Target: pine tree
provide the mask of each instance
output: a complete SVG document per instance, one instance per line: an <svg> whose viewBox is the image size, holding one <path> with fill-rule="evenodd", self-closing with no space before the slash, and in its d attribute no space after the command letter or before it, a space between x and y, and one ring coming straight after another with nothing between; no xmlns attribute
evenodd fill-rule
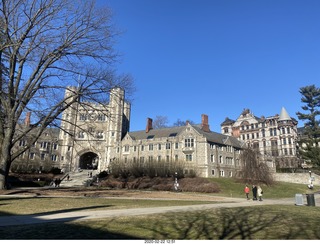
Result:
<svg viewBox="0 0 320 244"><path fill-rule="evenodd" d="M296 113L299 119L305 121L304 127L304 131L301 139L299 142L299 152L302 158L313 165L320 166L320 128L319 124L320 122L317 118L320 114L320 89L314 85L311 85L300 88L300 92L302 96L301 101L306 104L301 108L307 113L298 112Z"/></svg>

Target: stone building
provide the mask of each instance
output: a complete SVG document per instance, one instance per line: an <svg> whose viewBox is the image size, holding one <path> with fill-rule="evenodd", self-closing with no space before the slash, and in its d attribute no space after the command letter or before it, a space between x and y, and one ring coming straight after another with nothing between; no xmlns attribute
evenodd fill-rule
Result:
<svg viewBox="0 0 320 244"><path fill-rule="evenodd" d="M264 161L268 163L270 167L275 167L276 164L279 167L296 167L298 163L297 154L297 135L298 137L297 121L293 118L291 118L285 108L282 108L280 113L273 116L265 117L264 116L258 117L253 114L249 109L244 109L236 121L227 117L221 125L221 133L225 135L233 136L245 142L250 147L259 151L262 156Z"/></svg>
<svg viewBox="0 0 320 244"><path fill-rule="evenodd" d="M244 144L240 141L233 137L210 131L208 121L208 116L203 114L202 117L202 123L199 125L192 125L187 122L185 126L161 128L162 129L152 129L152 119L148 118L147 121L146 130L132 132L128 132L122 140L118 143L115 156L115 159L125 162L137 162L141 163L148 162L184 162L184 173L188 174L191 171L196 171L197 175L204 177L230 177L235 176L240 168L240 153Z"/></svg>
<svg viewBox="0 0 320 244"><path fill-rule="evenodd" d="M124 135L129 131L130 111L131 109L130 104L125 101L125 97L124 90L120 88L115 88L110 91L109 104L90 103L85 101L73 103L62 115L61 129L59 134L60 148L60 167L68 171L74 171L78 169L97 169L101 171L107 169L108 164L113 156L114 145L120 142ZM72 97L72 93L76 92L76 87L70 87L65 93L65 98Z"/></svg>
<svg viewBox="0 0 320 244"><path fill-rule="evenodd" d="M152 119L148 118L145 130L129 132L131 106L125 99L125 92L120 88L113 88L110 92L108 104L100 104L83 101L74 102L61 116L61 130L48 128L35 145L19 157L22 161L28 160L40 169L49 163L54 167L58 167L67 172L82 169L96 169L100 171L107 170L110 162L138 162L142 164L150 162L183 162L185 174L195 170L198 175L205 177L231 177L236 175L240 169L240 155L243 148L249 146L258 149L272 168L278 161L284 165L293 163L296 158L297 121L291 118L283 107L280 115L258 118L247 109L243 111L237 120L226 119L221 125L221 133L212 132L209 127L208 116L204 114L201 117L201 125L192 125L187 122L185 126L163 128L159 129L152 129ZM69 87L65 93L65 97L71 99L76 91L76 87ZM24 147L25 143L22 139L17 148ZM28 126L31 117L27 117L24 126Z"/></svg>

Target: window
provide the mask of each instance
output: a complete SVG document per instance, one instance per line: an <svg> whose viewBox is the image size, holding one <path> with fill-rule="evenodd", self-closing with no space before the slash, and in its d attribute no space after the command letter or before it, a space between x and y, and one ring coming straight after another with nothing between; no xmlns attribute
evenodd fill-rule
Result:
<svg viewBox="0 0 320 244"><path fill-rule="evenodd" d="M210 162L214 163L214 155L212 153L210 156Z"/></svg>
<svg viewBox="0 0 320 244"><path fill-rule="evenodd" d="M179 143L175 143L175 149L178 149L179 147Z"/></svg>
<svg viewBox="0 0 320 244"><path fill-rule="evenodd" d="M219 158L219 163L221 163L222 165L223 161L223 156L220 155Z"/></svg>
<svg viewBox="0 0 320 244"><path fill-rule="evenodd" d="M150 135L146 138L149 139L153 139L154 137L154 135Z"/></svg>
<svg viewBox="0 0 320 244"><path fill-rule="evenodd" d="M175 160L177 163L178 159L178 155L175 155Z"/></svg>
<svg viewBox="0 0 320 244"><path fill-rule="evenodd" d="M40 144L40 148L44 149L48 149L49 143L47 142L41 142Z"/></svg>
<svg viewBox="0 0 320 244"><path fill-rule="evenodd" d="M96 136L96 138L101 139L103 138L103 131L97 131Z"/></svg>
<svg viewBox="0 0 320 244"><path fill-rule="evenodd" d="M26 146L26 141L24 140L20 140L19 142L19 146L22 146L20 147L25 146Z"/></svg>
<svg viewBox="0 0 320 244"><path fill-rule="evenodd" d="M148 160L149 162L153 162L153 156L149 156Z"/></svg>
<svg viewBox="0 0 320 244"><path fill-rule="evenodd" d="M169 162L170 160L170 156L168 154L166 157L166 162Z"/></svg>
<svg viewBox="0 0 320 244"><path fill-rule="evenodd" d="M288 144L292 144L291 138L288 138Z"/></svg>
<svg viewBox="0 0 320 244"><path fill-rule="evenodd" d="M29 157L32 161L35 157L35 153L31 152L29 155Z"/></svg>
<svg viewBox="0 0 320 244"><path fill-rule="evenodd" d="M287 130L287 134L288 134L292 133L290 131L290 127L288 127Z"/></svg>
<svg viewBox="0 0 320 244"><path fill-rule="evenodd" d="M282 134L285 134L285 128L282 128Z"/></svg>
<svg viewBox="0 0 320 244"><path fill-rule="evenodd" d="M269 131L270 132L270 136L273 136L273 129L270 128Z"/></svg>
<svg viewBox="0 0 320 244"><path fill-rule="evenodd" d="M262 131L262 137L265 137L265 129L260 130Z"/></svg>
<svg viewBox="0 0 320 244"><path fill-rule="evenodd" d="M166 147L167 151L169 149L171 149L171 143L166 143Z"/></svg>
<svg viewBox="0 0 320 244"><path fill-rule="evenodd" d="M140 163L144 163L144 157L140 157Z"/></svg>
<svg viewBox="0 0 320 244"><path fill-rule="evenodd" d="M158 162L162 161L161 160L161 156L158 156L157 159Z"/></svg>
<svg viewBox="0 0 320 244"><path fill-rule="evenodd" d="M103 114L98 114L97 119L99 121L105 121L106 116Z"/></svg>
<svg viewBox="0 0 320 244"><path fill-rule="evenodd" d="M84 138L85 136L83 131L79 131L78 136L78 138Z"/></svg>
<svg viewBox="0 0 320 244"><path fill-rule="evenodd" d="M153 144L149 144L149 151L153 151Z"/></svg>
<svg viewBox="0 0 320 244"><path fill-rule="evenodd" d="M144 151L144 145L141 145L141 151Z"/></svg>
<svg viewBox="0 0 320 244"><path fill-rule="evenodd" d="M58 144L57 143L53 143L53 149L56 150L58 149Z"/></svg>
<svg viewBox="0 0 320 244"><path fill-rule="evenodd" d="M220 176L223 177L224 177L224 171L222 170L220 170Z"/></svg>
<svg viewBox="0 0 320 244"><path fill-rule="evenodd" d="M158 150L161 150L161 144L158 144Z"/></svg>
<svg viewBox="0 0 320 244"><path fill-rule="evenodd" d="M185 147L194 147L194 139L192 138L187 138L189 139L185 139Z"/></svg>
<svg viewBox="0 0 320 244"><path fill-rule="evenodd" d="M87 114L81 113L79 116L79 120L82 121L88 120L87 119Z"/></svg>
<svg viewBox="0 0 320 244"><path fill-rule="evenodd" d="M124 150L125 152L129 152L129 145L125 145Z"/></svg>
<svg viewBox="0 0 320 244"><path fill-rule="evenodd" d="M226 164L233 165L233 158L231 157L226 157Z"/></svg>
<svg viewBox="0 0 320 244"><path fill-rule="evenodd" d="M213 168L211 171L212 176L213 175L215 175L215 170Z"/></svg>
<svg viewBox="0 0 320 244"><path fill-rule="evenodd" d="M228 133L228 127L225 127L224 129L224 133Z"/></svg>
<svg viewBox="0 0 320 244"><path fill-rule="evenodd" d="M57 155L53 154L52 156L51 154L51 160L53 161L57 161L57 157L58 159Z"/></svg>
<svg viewBox="0 0 320 244"><path fill-rule="evenodd" d="M137 148L137 146L134 146L134 152L136 152Z"/></svg>
<svg viewBox="0 0 320 244"><path fill-rule="evenodd" d="M286 142L286 138L283 138L283 144L286 145L287 143Z"/></svg>
<svg viewBox="0 0 320 244"><path fill-rule="evenodd" d="M192 154L186 154L186 161L192 161Z"/></svg>
<svg viewBox="0 0 320 244"><path fill-rule="evenodd" d="M45 153L41 153L40 156L40 158L42 161L45 160Z"/></svg>
<svg viewBox="0 0 320 244"><path fill-rule="evenodd" d="M277 130L278 129L274 128L274 136L278 135L277 134Z"/></svg>

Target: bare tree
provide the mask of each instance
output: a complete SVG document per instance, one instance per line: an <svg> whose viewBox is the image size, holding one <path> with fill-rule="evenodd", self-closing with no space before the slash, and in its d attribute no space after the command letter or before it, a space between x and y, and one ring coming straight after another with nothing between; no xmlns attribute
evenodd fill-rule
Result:
<svg viewBox="0 0 320 244"><path fill-rule="evenodd" d="M110 8L96 8L93 1L45 0L1 0L0 5L0 58L1 70L7 70L1 73L0 85L0 189L5 188L11 163L18 155L12 153L13 146L23 137L32 132L36 141L46 127L51 126L59 126L59 117L64 110L80 99L94 101L104 104L107 99L106 93L113 87L118 86L129 92L132 87L132 78L128 75L116 76L114 66L118 55L113 49L113 41L116 33L112 25ZM31 122L32 126L22 127L18 125L28 112L32 112L33 117ZM77 87L76 92L72 92L69 97L64 97L64 90L71 86Z"/></svg>
<svg viewBox="0 0 320 244"><path fill-rule="evenodd" d="M260 157L259 152L251 148L248 148L243 150L241 157L242 167L241 172L242 178L245 182L250 183L263 183L267 185L272 185L273 181L272 175L269 169L269 168L265 162L261 161Z"/></svg>
<svg viewBox="0 0 320 244"><path fill-rule="evenodd" d="M168 120L167 116L156 116L156 117L153 121L153 129L157 129L164 128L168 127Z"/></svg>

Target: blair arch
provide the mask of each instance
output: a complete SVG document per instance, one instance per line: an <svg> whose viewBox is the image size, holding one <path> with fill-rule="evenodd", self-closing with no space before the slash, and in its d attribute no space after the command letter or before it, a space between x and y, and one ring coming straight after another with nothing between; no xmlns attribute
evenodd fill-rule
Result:
<svg viewBox="0 0 320 244"><path fill-rule="evenodd" d="M79 159L79 168L82 169L91 169L96 170L98 167L99 162L98 162L99 157L96 153L92 152L86 152L81 155Z"/></svg>

